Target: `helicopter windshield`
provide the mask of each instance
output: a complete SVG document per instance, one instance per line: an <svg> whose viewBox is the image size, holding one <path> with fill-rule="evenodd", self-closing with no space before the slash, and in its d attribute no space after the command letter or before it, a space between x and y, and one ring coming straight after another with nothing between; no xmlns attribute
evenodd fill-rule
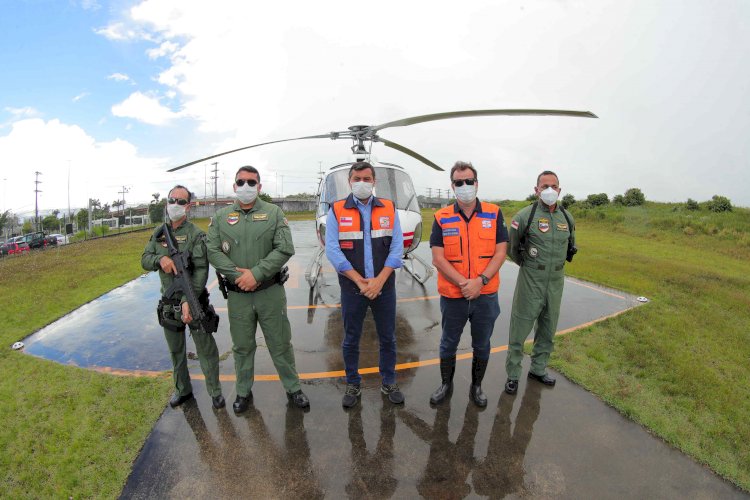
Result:
<svg viewBox="0 0 750 500"><path fill-rule="evenodd" d="M415 190L410 176L404 172L395 168L379 167L375 166L376 182L374 192L376 196L392 200L395 204L397 209L418 212L419 208ZM324 196L324 200L330 205L339 200L346 198L351 192L348 180L348 169L342 169L327 175Z"/></svg>

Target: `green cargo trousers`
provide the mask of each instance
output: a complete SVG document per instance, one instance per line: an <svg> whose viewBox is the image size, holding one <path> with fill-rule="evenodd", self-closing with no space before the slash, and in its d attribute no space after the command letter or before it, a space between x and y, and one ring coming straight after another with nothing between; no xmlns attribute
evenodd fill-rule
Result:
<svg viewBox="0 0 750 500"><path fill-rule="evenodd" d="M293 393L300 390L299 378L296 370L293 348L291 342L291 328L287 315L286 295L283 286L274 285L266 289L251 293L228 292L228 301L230 332L233 343L233 353L235 365L237 395L246 396L250 393L254 380L254 358L257 346L256 339L257 326L260 325L272 360L286 393Z"/></svg>
<svg viewBox="0 0 750 500"><path fill-rule="evenodd" d="M538 270L525 265L520 267L514 295L511 315L508 352L506 359L506 371L508 379L518 380L521 372L521 363L523 356L523 344L536 323L530 370L534 375L545 375L549 358L554 348L553 341L557 326L564 283L564 275L562 270Z"/></svg>
<svg viewBox="0 0 750 500"><path fill-rule="evenodd" d="M210 396L214 397L222 394L219 378L219 360L217 344L212 334L208 334L195 330L191 330L191 334L195 343L201 369L205 377L206 387ZM193 391L187 366L186 345L186 339L185 330L179 331L164 328L164 334L169 349L173 367L173 380L175 388L175 393L179 396L185 396Z"/></svg>

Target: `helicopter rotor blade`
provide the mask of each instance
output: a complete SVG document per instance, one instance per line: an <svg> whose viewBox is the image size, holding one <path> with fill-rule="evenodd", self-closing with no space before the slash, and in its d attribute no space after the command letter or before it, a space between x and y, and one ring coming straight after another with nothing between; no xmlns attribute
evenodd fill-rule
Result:
<svg viewBox="0 0 750 500"><path fill-rule="evenodd" d="M489 110L475 110L448 112L417 116L394 121L379 125L370 127L370 131L376 132L385 128L405 126L432 121L465 117L506 115L511 116L563 116L587 118L599 118L591 112L585 111L551 110L523 109L491 109Z"/></svg>
<svg viewBox="0 0 750 500"><path fill-rule="evenodd" d="M167 170L167 172L173 172L201 162L248 149L271 144L298 140L324 138L336 139L339 135L336 133L327 133L329 134L324 134L286 139L267 142L256 144L227 151L206 157Z"/></svg>
<svg viewBox="0 0 750 500"><path fill-rule="evenodd" d="M394 142L388 140L381 137L378 137L372 140L382 143L386 146L395 149L416 159L436 170L441 171L445 170L428 159L412 150Z"/></svg>

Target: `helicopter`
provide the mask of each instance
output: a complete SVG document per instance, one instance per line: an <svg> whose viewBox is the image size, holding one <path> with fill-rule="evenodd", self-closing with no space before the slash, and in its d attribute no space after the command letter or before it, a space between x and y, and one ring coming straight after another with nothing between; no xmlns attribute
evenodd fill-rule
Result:
<svg viewBox="0 0 750 500"><path fill-rule="evenodd" d="M433 267L414 253L421 241L422 221L420 208L411 176L397 164L375 161L372 155L372 144L379 143L405 154L438 171L445 170L435 163L409 148L378 135L382 129L407 126L432 121L467 117L492 116L555 116L589 118L599 118L589 111L531 109L488 109L445 112L405 118L373 126L367 125L353 125L342 131L270 141L242 147L209 156L169 169L170 173L212 159L248 149L284 142L312 139L350 139L353 161L332 166L320 180L316 195L317 204L316 219L316 229L319 245L305 271L305 278L312 290L315 286L321 271L325 249L325 228L328 211L335 202L345 198L351 193L348 181L349 166L358 161L368 161L374 165L376 181L374 195L393 200L396 207L404 236L403 267L416 281L423 285L434 273ZM424 269L418 271L417 264Z"/></svg>

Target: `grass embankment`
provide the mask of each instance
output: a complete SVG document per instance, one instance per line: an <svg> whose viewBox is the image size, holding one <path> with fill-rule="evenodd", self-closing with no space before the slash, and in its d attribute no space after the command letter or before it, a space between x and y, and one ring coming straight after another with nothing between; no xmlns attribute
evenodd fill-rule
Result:
<svg viewBox="0 0 750 500"><path fill-rule="evenodd" d="M654 433L746 490L750 488L750 385L750 210L738 209L731 213L714 214L704 211L692 212L676 205L650 203L642 207L610 207L602 209L571 210L577 220L579 254L567 268L567 274L650 298L648 305L558 339L551 365ZM507 222L527 202L505 202L501 203ZM433 210L424 210L423 239L428 239Z"/></svg>
<svg viewBox="0 0 750 500"><path fill-rule="evenodd" d="M11 351L10 345L79 306L136 277L141 273L139 258L149 233L141 232L63 246L0 260L0 295L3 300L0 339L0 496L8 498L113 497L118 495L141 446L163 409L171 387L170 378L158 379L121 378L63 365Z"/></svg>

